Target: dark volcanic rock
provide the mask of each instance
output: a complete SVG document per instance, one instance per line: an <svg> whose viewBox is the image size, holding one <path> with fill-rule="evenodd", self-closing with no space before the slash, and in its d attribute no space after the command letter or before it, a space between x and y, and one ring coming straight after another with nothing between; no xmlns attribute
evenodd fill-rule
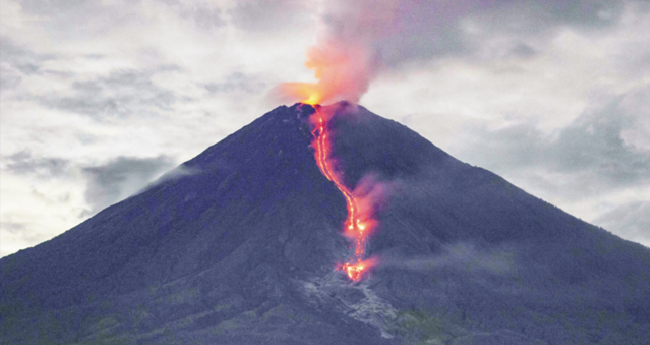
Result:
<svg viewBox="0 0 650 345"><path fill-rule="evenodd" d="M307 119L315 110L309 106L278 107L187 162L144 191L110 207L94 217L50 241L0 259L0 338L3 344L531 344L644 344L650 335L650 249L621 239L571 216L489 172L458 161L406 127L349 104L341 103L321 109L334 116L329 123L339 167L351 189L368 173L391 187L388 203L378 212L379 226L369 243L368 252L380 258L380 263L363 282L354 284L334 268L350 254L348 241L340 234L346 215L345 200L335 186L321 175L314 160Z"/></svg>

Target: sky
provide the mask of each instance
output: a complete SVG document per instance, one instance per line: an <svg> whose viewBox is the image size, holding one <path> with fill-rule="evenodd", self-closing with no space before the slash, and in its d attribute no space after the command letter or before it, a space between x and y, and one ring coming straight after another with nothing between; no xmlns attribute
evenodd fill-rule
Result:
<svg viewBox="0 0 650 345"><path fill-rule="evenodd" d="M341 53L348 63L337 66L350 90L332 96L330 100L352 98L374 113L405 124L454 157L489 170L567 212L624 238L650 246L650 101L650 1L638 0L430 0L327 1L195 0L0 0L0 257L46 241L143 188L162 175L278 105L296 103L277 94L282 83L318 83L313 72L304 65L308 58L337 62Z"/></svg>

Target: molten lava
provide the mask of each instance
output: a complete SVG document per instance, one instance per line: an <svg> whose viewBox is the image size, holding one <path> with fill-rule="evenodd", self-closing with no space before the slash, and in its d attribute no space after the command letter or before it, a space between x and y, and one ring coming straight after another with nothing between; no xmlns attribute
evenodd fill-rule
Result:
<svg viewBox="0 0 650 345"><path fill-rule="evenodd" d="M347 273L348 277L354 281L359 281L366 270L376 264L376 258L370 258L365 260L357 260L355 264L350 263L346 263L339 266L339 270L343 270Z"/></svg>
<svg viewBox="0 0 650 345"><path fill-rule="evenodd" d="M312 132L314 137L315 159L321 172L328 180L333 182L342 193L346 199L347 203L348 216L345 225L345 235L353 240L355 249L353 258L338 268L347 272L348 277L354 281L360 280L364 272L375 264L376 260L372 258L363 261L365 250L365 244L371 226L374 222L368 219L361 219L358 200L339 178L332 168L329 154L330 150L330 144L328 137L326 122L322 113L316 108L314 123L315 128Z"/></svg>

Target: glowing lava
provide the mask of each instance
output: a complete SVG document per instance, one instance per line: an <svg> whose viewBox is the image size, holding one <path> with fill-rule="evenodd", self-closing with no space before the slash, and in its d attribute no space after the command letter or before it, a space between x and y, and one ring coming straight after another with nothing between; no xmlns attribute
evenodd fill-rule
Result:
<svg viewBox="0 0 650 345"><path fill-rule="evenodd" d="M348 277L354 281L360 280L364 272L377 262L374 258L363 260L365 252L365 243L370 229L370 225L374 224L373 220L360 219L359 205L356 197L344 184L333 170L331 164L329 155L330 147L326 123L323 115L316 105L316 118L313 120L315 127L312 133L314 137L314 141L311 145L315 147L315 158L318 166L321 172L328 180L333 182L346 198L347 203L348 217L345 224L345 235L354 241L354 257L348 262L339 266L339 269L346 271Z"/></svg>
<svg viewBox="0 0 650 345"><path fill-rule="evenodd" d="M347 263L340 265L338 269L346 271L349 278L355 281L360 280L364 272L369 268L376 264L376 258L369 258L369 259L358 261L355 264Z"/></svg>

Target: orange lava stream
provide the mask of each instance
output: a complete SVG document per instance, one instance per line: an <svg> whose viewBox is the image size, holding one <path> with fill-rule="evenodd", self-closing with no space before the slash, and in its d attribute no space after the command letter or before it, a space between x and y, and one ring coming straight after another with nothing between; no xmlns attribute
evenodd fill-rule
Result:
<svg viewBox="0 0 650 345"><path fill-rule="evenodd" d="M362 260L365 253L365 241L367 237L366 226L358 217L358 204L356 199L352 192L340 181L338 177L333 171L328 161L329 155L328 149L329 145L325 121L322 114L315 108L318 117L316 127L312 132L315 138L315 156L317 164L321 172L328 180L333 182L346 198L347 203L348 217L345 224L345 232L347 236L353 238L355 243L354 259L340 266L339 269L346 271L348 277L354 281L360 280L365 270L374 265L375 259Z"/></svg>

